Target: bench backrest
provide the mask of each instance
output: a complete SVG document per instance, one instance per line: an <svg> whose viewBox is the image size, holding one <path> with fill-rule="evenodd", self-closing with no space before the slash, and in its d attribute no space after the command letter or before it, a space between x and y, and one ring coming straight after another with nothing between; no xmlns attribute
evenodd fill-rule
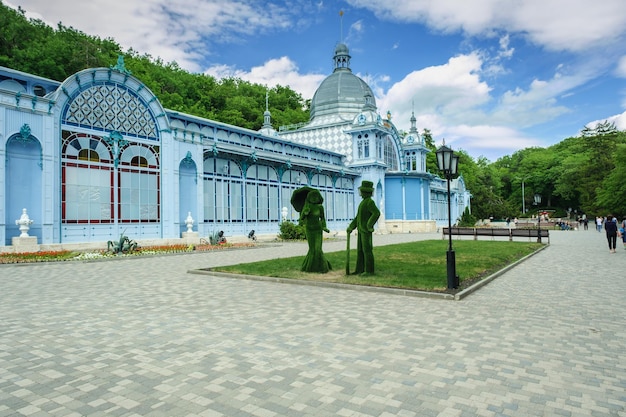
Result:
<svg viewBox="0 0 626 417"><path fill-rule="evenodd" d="M451 231L453 236L498 236L521 237L535 237L540 235L542 237L549 237L549 229L516 229L494 228L474 228L452 227ZM443 227L443 235L449 235L450 232L448 227Z"/></svg>

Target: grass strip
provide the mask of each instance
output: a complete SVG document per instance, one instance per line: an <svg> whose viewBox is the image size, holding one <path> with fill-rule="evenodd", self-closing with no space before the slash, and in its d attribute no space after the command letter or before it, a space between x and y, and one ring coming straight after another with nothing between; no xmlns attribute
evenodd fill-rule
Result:
<svg viewBox="0 0 626 417"><path fill-rule="evenodd" d="M300 269L304 256L281 258L264 261L212 268L213 271L262 276L373 286L431 291L446 291L447 279L446 253L448 249L448 240L427 240L415 242L374 247L376 273L370 276L352 275L345 275L345 251L325 253L334 270L324 274L302 272ZM464 288L538 250L545 245L533 242L487 241L460 240L452 242L456 258L456 270L461 282L460 288ZM351 271L355 270L356 250L352 249L351 254Z"/></svg>

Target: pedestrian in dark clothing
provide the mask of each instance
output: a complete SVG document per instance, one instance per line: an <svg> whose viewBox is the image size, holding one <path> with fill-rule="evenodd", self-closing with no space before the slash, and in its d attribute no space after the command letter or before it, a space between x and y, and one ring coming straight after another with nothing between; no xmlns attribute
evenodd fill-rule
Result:
<svg viewBox="0 0 626 417"><path fill-rule="evenodd" d="M622 239L622 240L624 247L625 250L626 248L626 218L625 216L618 230L618 238L620 234Z"/></svg>
<svg viewBox="0 0 626 417"><path fill-rule="evenodd" d="M617 229L618 231L617 223L617 219L609 215L606 220L604 226L608 242L609 248L610 253L616 253Z"/></svg>

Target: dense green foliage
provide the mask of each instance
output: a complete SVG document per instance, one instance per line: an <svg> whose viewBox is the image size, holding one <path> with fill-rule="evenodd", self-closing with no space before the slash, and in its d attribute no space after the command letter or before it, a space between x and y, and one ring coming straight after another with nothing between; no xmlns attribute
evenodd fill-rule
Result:
<svg viewBox="0 0 626 417"><path fill-rule="evenodd" d="M583 128L580 136L567 138L556 144L546 148L526 148L492 162L481 156L475 159L462 150L456 151L459 156L459 170L471 195L471 215L477 219L536 216L539 211L550 210L552 217L575 219L583 214L589 217L612 215L619 217L626 216L626 132L618 131L613 123L605 121L592 129ZM428 171L438 173L434 153L435 147L431 141L429 148L431 152L427 161ZM539 204L534 203L535 193L542 197ZM522 200L522 182L524 189ZM521 213L524 206L526 213Z"/></svg>
<svg viewBox="0 0 626 417"><path fill-rule="evenodd" d="M255 130L260 129L263 124L263 115L266 105L266 91L269 96L269 107L274 127L308 121L309 116L307 102L297 93L285 86L268 87L234 78L216 79L209 75L188 73L175 63L165 63L148 55L140 55L135 50L123 51L114 40L92 37L60 23L55 30L39 20L27 19L22 9L15 10L0 3L0 65L54 80L60 81L85 68L108 67L116 63L118 55L124 55L125 66L155 94L166 108Z"/></svg>
<svg viewBox="0 0 626 417"><path fill-rule="evenodd" d="M506 207L508 216L517 216L521 213L522 199L522 181L524 181L524 199L527 210L531 213L546 209L555 210L555 216L563 217L580 215L584 213L591 216L612 214L618 216L626 215L626 136L626 132L618 131L612 123L605 122L592 129L582 129L581 136L568 138L548 148L529 148L518 151L512 155L501 158L490 166L496 174L499 181L496 189ZM534 205L534 194L541 195L541 201L538 206ZM469 185L470 190L474 193L476 189Z"/></svg>
<svg viewBox="0 0 626 417"><path fill-rule="evenodd" d="M459 220L458 226L463 227L474 227L477 221L476 217L472 215L469 209L469 207L467 207L464 211L460 219Z"/></svg>
<svg viewBox="0 0 626 417"><path fill-rule="evenodd" d="M125 51L112 39L100 39L59 24L55 30L39 20L27 19L22 9L15 10L4 5L0 0L0 65L17 70L60 81L83 69L97 67L108 67L116 63L118 54L124 55L126 67L152 90L166 108L255 130L262 127L267 92L274 127L307 121L309 117L308 104L299 94L285 86L264 86L233 78L218 79L204 74L192 74L180 68L175 62L165 63L148 55L141 55L133 50ZM474 158L460 149L459 171L472 195L472 215L478 219L516 217L523 216L522 206L526 207L528 215L547 209L554 210L557 217L565 217L569 208L571 216L584 213L590 216L613 214L619 216L626 215L626 133L617 130L613 124L605 122L592 129L584 128L579 137L567 138L549 148L526 148L492 162L482 157ZM427 148L434 152L427 154L426 169L432 173L438 173L435 157L435 142L430 131L426 128L422 133ZM542 200L538 206L533 205L534 194L541 194ZM522 204L522 181L525 190Z"/></svg>

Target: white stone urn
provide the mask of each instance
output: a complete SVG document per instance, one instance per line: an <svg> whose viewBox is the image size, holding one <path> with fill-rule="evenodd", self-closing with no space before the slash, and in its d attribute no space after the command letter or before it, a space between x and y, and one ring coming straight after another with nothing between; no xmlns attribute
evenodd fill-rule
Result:
<svg viewBox="0 0 626 417"><path fill-rule="evenodd" d="M28 230L29 232L30 226L33 222L29 217L27 213L27 209L23 207L22 214L20 218L20 219L15 221L18 226L21 233L19 237L29 237Z"/></svg>
<svg viewBox="0 0 626 417"><path fill-rule="evenodd" d="M188 212L188 215L185 221L185 223L187 227L187 232L192 232L193 230L193 226L194 220L191 215L191 212Z"/></svg>

